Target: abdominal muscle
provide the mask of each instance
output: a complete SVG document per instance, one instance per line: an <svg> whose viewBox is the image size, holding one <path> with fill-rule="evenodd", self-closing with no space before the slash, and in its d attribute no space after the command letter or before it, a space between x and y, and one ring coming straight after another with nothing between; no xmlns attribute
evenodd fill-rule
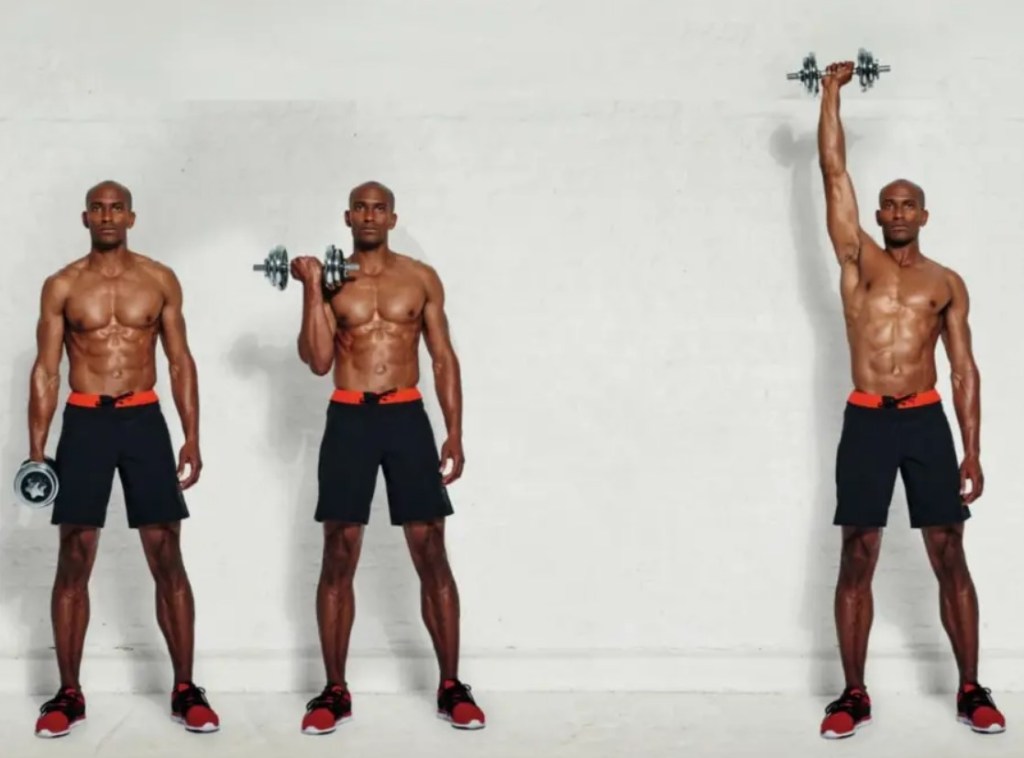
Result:
<svg viewBox="0 0 1024 758"><path fill-rule="evenodd" d="M419 323L394 323L375 317L370 323L347 329L339 324L336 342L335 385L340 388L371 392L381 392L395 388L415 387L419 381L418 350L421 327Z"/></svg>
<svg viewBox="0 0 1024 758"><path fill-rule="evenodd" d="M155 327L132 328L113 323L99 329L84 331L71 331L65 339L69 357L69 383L72 390L86 393L116 396L127 392L149 390L156 384L155 349L157 332Z"/></svg>
<svg viewBox="0 0 1024 758"><path fill-rule="evenodd" d="M883 315L864 307L858 314L848 314L847 328L851 351L852 378L856 389L878 395L903 396L933 388L937 379L934 354L941 322L937 314L903 306Z"/></svg>

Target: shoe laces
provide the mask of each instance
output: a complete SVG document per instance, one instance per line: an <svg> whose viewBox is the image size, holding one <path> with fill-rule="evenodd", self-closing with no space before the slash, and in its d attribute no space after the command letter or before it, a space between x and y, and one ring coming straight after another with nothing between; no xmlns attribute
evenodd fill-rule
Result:
<svg viewBox="0 0 1024 758"><path fill-rule="evenodd" d="M454 683L442 690L441 695L442 700L447 710L452 710L457 705L461 703L467 703L476 704L471 694L471 687L455 679Z"/></svg>
<svg viewBox="0 0 1024 758"><path fill-rule="evenodd" d="M985 706L995 708L995 704L990 695L991 689L975 684L971 690L966 692L961 689L961 701L962 705L966 711L972 711L980 707Z"/></svg>
<svg viewBox="0 0 1024 758"><path fill-rule="evenodd" d="M191 708L197 705L209 706L208 702L205 697L205 689L199 687L192 683L188 683L187 687L176 691L174 697L175 701L178 706L178 710L182 713L186 712Z"/></svg>
<svg viewBox="0 0 1024 758"><path fill-rule="evenodd" d="M851 711L864 699L865 695L862 691L858 690L855 692L847 687L840 696L840 697L825 707L825 713L829 715L838 712L847 711Z"/></svg>
<svg viewBox="0 0 1024 758"><path fill-rule="evenodd" d="M346 689L342 687L328 685L320 694L309 701L306 706L307 712L322 708L326 708L330 710L334 711L339 704L347 704L348 698L348 694Z"/></svg>
<svg viewBox="0 0 1024 758"><path fill-rule="evenodd" d="M68 688L59 691L55 697L43 704L40 708L40 713L45 714L51 712L64 712L80 706L82 699L81 692Z"/></svg>

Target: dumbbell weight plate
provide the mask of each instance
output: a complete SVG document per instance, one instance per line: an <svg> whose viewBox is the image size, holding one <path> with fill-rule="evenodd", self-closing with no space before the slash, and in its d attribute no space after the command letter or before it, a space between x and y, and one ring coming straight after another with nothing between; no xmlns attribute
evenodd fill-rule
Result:
<svg viewBox="0 0 1024 758"><path fill-rule="evenodd" d="M285 247L279 245L272 249L262 264L253 264L253 271L263 271L265 276L276 289L281 290L285 289L290 278L288 253Z"/></svg>
<svg viewBox="0 0 1024 758"><path fill-rule="evenodd" d="M59 482L55 469L55 462L48 458L43 462L25 460L16 474L14 484L15 493L21 503L27 506L35 508L44 508L52 505L59 491Z"/></svg>
<svg viewBox="0 0 1024 758"><path fill-rule="evenodd" d="M332 244L326 247L324 256L323 267L323 284L326 289L331 290L337 289L340 285L342 281L343 266L342 253Z"/></svg>

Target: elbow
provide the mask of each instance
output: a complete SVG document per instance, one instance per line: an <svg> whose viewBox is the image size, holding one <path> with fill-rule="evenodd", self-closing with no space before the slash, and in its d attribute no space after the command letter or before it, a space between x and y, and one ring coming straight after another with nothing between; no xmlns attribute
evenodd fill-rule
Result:
<svg viewBox="0 0 1024 758"><path fill-rule="evenodd" d="M194 374L194 363L190 355L185 355L172 359L168 364L168 376L172 383L177 383Z"/></svg>
<svg viewBox="0 0 1024 758"><path fill-rule="evenodd" d="M439 380L453 372L457 373L459 368L456 356L452 352L444 355L439 356L432 361L432 369L435 377L435 381Z"/></svg>
<svg viewBox="0 0 1024 758"><path fill-rule="evenodd" d="M31 373L31 381L34 387L44 391L58 387L60 376L57 367L48 366L41 362L36 362L33 366Z"/></svg>
<svg viewBox="0 0 1024 758"><path fill-rule="evenodd" d="M333 363L333 356L329 356L326 358L321 357L319 358L314 357L307 361L306 362L313 374L320 376L326 375L331 371Z"/></svg>
<svg viewBox="0 0 1024 758"><path fill-rule="evenodd" d="M980 379L979 372L975 364L973 362L958 366L953 366L951 373L951 383L954 391L969 391L977 388Z"/></svg>

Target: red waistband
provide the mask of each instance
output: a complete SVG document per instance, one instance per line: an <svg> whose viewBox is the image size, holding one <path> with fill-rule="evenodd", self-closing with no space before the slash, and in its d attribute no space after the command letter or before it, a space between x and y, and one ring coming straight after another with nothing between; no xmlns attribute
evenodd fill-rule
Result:
<svg viewBox="0 0 1024 758"><path fill-rule="evenodd" d="M114 396L76 392L71 392L68 397L67 403L74 406L91 408L109 406L121 408L151 404L159 401L155 390L137 391Z"/></svg>
<svg viewBox="0 0 1024 758"><path fill-rule="evenodd" d="M895 408L904 409L934 404L941 401L940 395L936 389L931 389L926 391L899 397L877 395L856 390L852 391L848 399L849 403L857 406L869 408Z"/></svg>
<svg viewBox="0 0 1024 758"><path fill-rule="evenodd" d="M422 395L418 388L411 387L390 390L378 393L344 389L335 389L330 399L334 402L349 404L388 404L408 402L412 402L422 399Z"/></svg>

